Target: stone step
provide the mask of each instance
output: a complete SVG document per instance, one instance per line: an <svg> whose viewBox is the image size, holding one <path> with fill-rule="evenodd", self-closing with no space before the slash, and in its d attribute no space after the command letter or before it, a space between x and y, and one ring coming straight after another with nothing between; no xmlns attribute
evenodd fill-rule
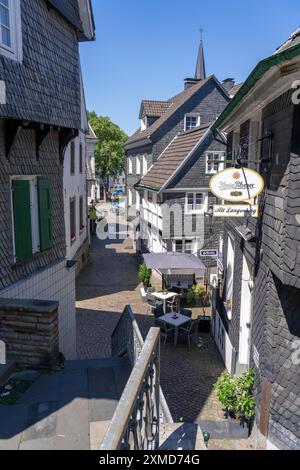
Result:
<svg viewBox="0 0 300 470"><path fill-rule="evenodd" d="M33 449L45 450L49 449L68 450L88 450L92 448L99 448L109 423L112 418L130 373L130 366L128 360L116 358L76 361L68 361L62 370L49 375L39 374L34 383L23 395L16 406L21 408L22 412L18 421L12 423L11 429L6 432L0 427L0 448L5 448L5 441L9 443L10 448ZM0 424L2 418L7 419L7 412L14 413L14 407L0 407Z"/></svg>
<svg viewBox="0 0 300 470"><path fill-rule="evenodd" d="M160 429L160 450L187 450L185 451L194 450L207 450L203 437L202 431L199 425L191 423L174 423L170 424L161 424Z"/></svg>
<svg viewBox="0 0 300 470"><path fill-rule="evenodd" d="M108 420L106 421L91 422L90 425L90 450L95 450L95 451L99 450L104 437L108 429L109 425L111 421Z"/></svg>

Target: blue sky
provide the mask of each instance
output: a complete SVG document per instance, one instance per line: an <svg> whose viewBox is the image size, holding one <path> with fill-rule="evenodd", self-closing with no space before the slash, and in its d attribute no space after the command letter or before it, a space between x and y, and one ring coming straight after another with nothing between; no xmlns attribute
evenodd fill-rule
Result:
<svg viewBox="0 0 300 470"><path fill-rule="evenodd" d="M138 116L141 99L166 99L183 90L183 79L194 74L200 34L199 29L204 27L204 40L207 74L215 74L219 80L232 76L239 82L245 79L259 60L269 55L295 30L300 26L299 7L299 0L253 0L249 2L238 0L217 0L213 1L193 0L93 0L97 40L93 43L85 43L81 45L81 58L84 77L87 106L89 110L95 110L98 114L108 116L129 134L135 131L139 125Z"/></svg>

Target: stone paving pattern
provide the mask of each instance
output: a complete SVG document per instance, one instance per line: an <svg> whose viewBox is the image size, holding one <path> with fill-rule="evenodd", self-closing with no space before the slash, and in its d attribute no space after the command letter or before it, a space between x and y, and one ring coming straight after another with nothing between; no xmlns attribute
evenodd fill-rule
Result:
<svg viewBox="0 0 300 470"><path fill-rule="evenodd" d="M89 266L84 269L77 283L77 341L79 358L109 357L111 353L110 346L110 336L126 304L130 304L137 319L139 326L144 337L154 323L153 315L147 312L147 305L142 302L140 295L140 286L137 275L139 261L134 251L128 248L128 243L124 245L124 241L112 240L101 241L95 236L92 247ZM197 420L221 420L224 416L223 412L213 389L213 385L225 369L210 334L199 334L199 342L189 351L186 343L179 343L176 349L171 343L161 350L161 385L174 420L182 419L186 422L193 422Z"/></svg>
<svg viewBox="0 0 300 470"><path fill-rule="evenodd" d="M147 305L142 302L140 294L140 284L138 278L138 268L140 261L128 239L124 239L127 235L127 229L126 225L119 225L118 230L118 236L123 235L123 240L117 240L114 229L110 226L111 239L102 241L94 237L91 249L90 263L82 272L77 282L77 352L79 358L109 357L111 353L110 336L126 304L131 305L144 339L154 323L153 315L148 312ZM169 342L165 348L161 347L161 386L174 420L189 423L208 421L219 423L224 419L224 413L212 386L225 369L218 351L210 335L204 333L199 335L198 343L188 350L187 344L180 342L176 348ZM253 450L250 440L211 439L208 446L209 450ZM202 309L195 307L193 311L193 318L202 313ZM153 285L159 288L159 280L155 275L152 280ZM206 314L211 314L207 308ZM107 219L111 221L110 214Z"/></svg>

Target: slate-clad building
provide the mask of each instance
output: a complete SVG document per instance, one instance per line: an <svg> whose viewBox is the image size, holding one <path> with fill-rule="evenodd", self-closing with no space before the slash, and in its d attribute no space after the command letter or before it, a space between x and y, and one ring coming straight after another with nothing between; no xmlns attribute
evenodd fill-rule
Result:
<svg viewBox="0 0 300 470"><path fill-rule="evenodd" d="M133 206L140 215L140 232L143 248L153 252L176 251L198 254L203 247L218 248L218 231L216 226L213 231L209 218L204 216L215 201L209 191L209 180L214 173L222 169L223 164L213 163L223 159L225 154L225 141L221 135L211 133L210 126L221 113L230 100L230 91L234 85L233 79L225 80L222 85L213 75L206 78L203 44L201 40L198 56L195 77L185 79L184 91L166 101L156 101L146 100L142 101L140 112L141 128L125 143L127 160L127 183L129 215L134 217L135 211L129 209ZM169 215L163 212L163 206L166 208L175 206L179 209Z"/></svg>
<svg viewBox="0 0 300 470"><path fill-rule="evenodd" d="M61 1L29 0L5 1L1 2L0 67L0 230L0 297L59 301L59 339L61 352L67 357L76 356L75 333L75 312L74 301L75 295L74 272L66 264L66 249L63 190L63 163L65 150L69 142L76 137L81 126L81 103L79 41L90 40L94 38L94 26L90 1L72 0Z"/></svg>
<svg viewBox="0 0 300 470"><path fill-rule="evenodd" d="M298 30L275 54L259 63L215 124L215 128L228 134L227 160L241 158L246 166L259 172L265 179L265 191L258 199L260 215L258 219L226 219L224 229L223 263L224 275L214 321L214 333L217 344L229 370L238 374L250 367L254 368L256 375L255 395L256 403L256 416L253 436L260 445L269 449L300 449L300 389L299 356L300 318L299 312L300 298L300 195L300 109L299 88L300 66L300 31Z"/></svg>

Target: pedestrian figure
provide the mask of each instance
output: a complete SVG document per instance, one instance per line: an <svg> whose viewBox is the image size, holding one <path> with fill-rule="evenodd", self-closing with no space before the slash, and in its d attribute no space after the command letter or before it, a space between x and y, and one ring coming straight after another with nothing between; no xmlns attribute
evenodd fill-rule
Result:
<svg viewBox="0 0 300 470"><path fill-rule="evenodd" d="M91 205L89 209L90 230L92 236L96 234L96 228L97 214L96 207L93 200L92 202L91 200Z"/></svg>

